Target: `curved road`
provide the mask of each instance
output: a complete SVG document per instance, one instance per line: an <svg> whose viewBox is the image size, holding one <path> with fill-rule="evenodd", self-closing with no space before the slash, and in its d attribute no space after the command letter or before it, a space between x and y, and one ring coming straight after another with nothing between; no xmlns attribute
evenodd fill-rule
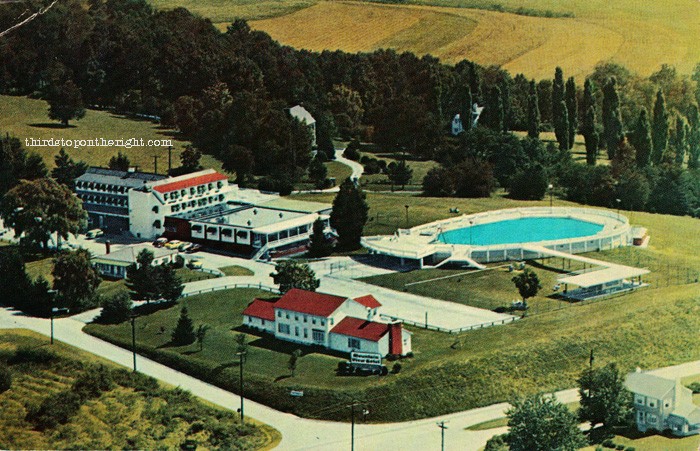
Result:
<svg viewBox="0 0 700 451"><path fill-rule="evenodd" d="M341 149L335 148L335 160L332 160L346 165L350 167L352 171L351 178L359 180L364 172L364 166L358 162L343 157L343 153L345 149ZM325 192L330 193L339 191L339 186L335 186L333 187L321 190L303 190L295 191L294 194L311 193L323 193Z"/></svg>

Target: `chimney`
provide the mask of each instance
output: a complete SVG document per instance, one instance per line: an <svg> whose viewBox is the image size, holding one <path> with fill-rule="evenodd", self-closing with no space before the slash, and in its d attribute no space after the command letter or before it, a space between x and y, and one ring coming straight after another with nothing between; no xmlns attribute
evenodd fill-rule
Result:
<svg viewBox="0 0 700 451"><path fill-rule="evenodd" d="M399 321L389 324L390 329L389 334L389 353L395 355L403 355L402 342L403 344L402 335L402 323Z"/></svg>
<svg viewBox="0 0 700 451"><path fill-rule="evenodd" d="M111 246L111 244L109 240L107 240L106 242L105 240L106 253L107 255L110 254Z"/></svg>

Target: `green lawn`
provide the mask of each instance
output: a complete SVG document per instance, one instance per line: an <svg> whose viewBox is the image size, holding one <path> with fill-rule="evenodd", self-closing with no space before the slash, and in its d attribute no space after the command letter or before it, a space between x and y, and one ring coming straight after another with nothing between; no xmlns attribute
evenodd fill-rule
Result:
<svg viewBox="0 0 700 451"><path fill-rule="evenodd" d="M352 175L352 169L347 165L343 163L336 161L330 161L325 164L328 171L327 178L335 178L338 185L343 181Z"/></svg>
<svg viewBox="0 0 700 451"><path fill-rule="evenodd" d="M195 281L211 279L211 278L215 278L218 276L206 272L193 270L185 267L176 269L176 273L180 278L182 283L187 283Z"/></svg>
<svg viewBox="0 0 700 451"><path fill-rule="evenodd" d="M405 189L411 191L418 191L422 190L422 183L423 179L430 169L440 165L434 161L417 161L411 160L406 163L413 171L411 180ZM377 191L390 191L392 186L386 174L372 174L370 175L362 175L361 180L364 188L368 190ZM390 153L385 153L380 151L371 153L366 151L361 153L361 156L366 156L380 160L385 160L387 164L394 162L398 162L397 155ZM396 186L395 189L400 189L401 187Z"/></svg>
<svg viewBox="0 0 700 451"><path fill-rule="evenodd" d="M225 428L233 439L228 445L240 449L266 449L279 441L281 434L269 426L253 422L241 428L239 416L231 412L200 402L186 393L179 393L156 382L143 385L139 389L128 381L131 376L130 370L115 371L121 367L86 352L58 342L51 347L44 336L28 331L18 330L0 330L0 362L8 364L13 379L11 388L0 395L0 441L2 449L176 449L187 439L194 440L201 447L214 448L222 434L215 429ZM76 379L86 373L95 371L97 364L107 367L115 382L111 389L104 391L97 397L84 401L80 410L65 423L42 431L36 430L25 417L31 406L40 404L46 397L71 388ZM36 363L14 363L7 361L19 347L53 353L56 357Z"/></svg>
<svg viewBox="0 0 700 451"><path fill-rule="evenodd" d="M173 143L173 167L180 166L179 154L187 142L176 139L173 130L163 129L149 121L132 119L105 111L87 110L84 118L78 121L72 121L70 128L64 128L57 122L49 121L47 114L48 106L45 101L21 97L0 95L0 131L17 137L24 143L25 138L37 138L41 139L62 138L74 140L96 138L115 139L142 138L146 141L172 139ZM107 166L109 159L120 151L128 156L132 165L139 166L141 170L150 172L154 170L154 156L158 156L158 172L164 174L167 169L168 159L167 147L136 146L129 149L113 147L93 147L86 146L79 148L66 148L67 153L75 160L82 160L93 166ZM54 157L61 147L35 147L25 146L28 151L39 153L50 168L54 166ZM210 156L203 154L201 162L203 167L221 170L221 163Z"/></svg>
<svg viewBox="0 0 700 451"><path fill-rule="evenodd" d="M236 265L227 266L218 269L221 271L227 276L250 276L254 275L253 271L247 268L240 266Z"/></svg>

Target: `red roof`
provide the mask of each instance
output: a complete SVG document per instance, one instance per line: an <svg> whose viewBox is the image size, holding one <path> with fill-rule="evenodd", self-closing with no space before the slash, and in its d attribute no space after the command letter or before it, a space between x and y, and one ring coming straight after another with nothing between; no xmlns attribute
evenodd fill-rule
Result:
<svg viewBox="0 0 700 451"><path fill-rule="evenodd" d="M275 301L268 301L259 299L255 299L252 303L249 304L247 308L243 311L243 315L251 316L271 321L275 321L274 311Z"/></svg>
<svg viewBox="0 0 700 451"><path fill-rule="evenodd" d="M227 180L227 176L224 175L217 172L207 174L184 179L182 180L155 186L152 188L159 192L164 193L209 183L223 180Z"/></svg>
<svg viewBox="0 0 700 451"><path fill-rule="evenodd" d="M275 304L275 308L285 309L290 311L318 316L328 317L341 305L345 302L347 298L293 288L283 295Z"/></svg>
<svg viewBox="0 0 700 451"><path fill-rule="evenodd" d="M340 334L371 341L379 341L383 336L389 332L389 324L374 322L351 317L346 317L336 325L331 331L331 333Z"/></svg>
<svg viewBox="0 0 700 451"><path fill-rule="evenodd" d="M371 295L368 295L353 299L359 303L368 308L372 308L372 309L376 308L381 307L381 304Z"/></svg>

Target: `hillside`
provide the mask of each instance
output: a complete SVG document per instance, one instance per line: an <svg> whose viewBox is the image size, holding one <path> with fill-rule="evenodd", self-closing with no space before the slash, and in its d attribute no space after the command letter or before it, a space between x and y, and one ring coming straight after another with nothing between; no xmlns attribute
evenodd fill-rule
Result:
<svg viewBox="0 0 700 451"><path fill-rule="evenodd" d="M646 2L624 0L613 2L573 0L498 1L498 9L509 12L497 12L493 2L486 0L410 0L399 5L364 2L296 0L289 2L231 0L227 2L176 0L152 0L153 5L160 8L189 7L194 12L209 18L223 30L238 16L251 20L251 26L266 32L282 43L311 50L338 49L349 51L369 51L386 47L423 54L430 53L451 64L466 58L484 65L498 65L514 73L523 72L529 77L540 78L551 77L554 67L560 65L568 75L582 76L591 72L597 63L608 60L619 63L645 76L659 68L662 63L674 64L681 72L689 73L700 58L700 41L696 39L700 16L700 3L694 0Z"/></svg>

